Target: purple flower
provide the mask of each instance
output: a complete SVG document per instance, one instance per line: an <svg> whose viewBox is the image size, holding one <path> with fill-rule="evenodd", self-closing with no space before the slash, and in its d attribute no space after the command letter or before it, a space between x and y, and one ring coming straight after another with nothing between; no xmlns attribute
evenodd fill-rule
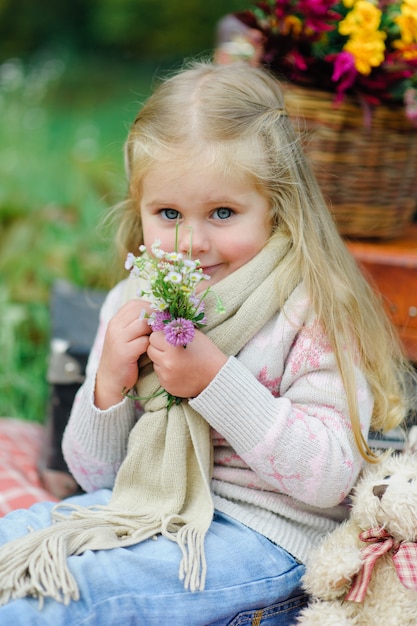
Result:
<svg viewBox="0 0 417 626"><path fill-rule="evenodd" d="M192 321L182 318L177 318L166 324L165 324L163 329L165 334L166 340L171 344L175 346L185 346L192 341L195 333L195 329Z"/></svg>
<svg viewBox="0 0 417 626"><path fill-rule="evenodd" d="M168 311L158 311L152 314L150 326L151 325L153 331L157 331L164 330L166 326L165 322L170 320L173 318Z"/></svg>

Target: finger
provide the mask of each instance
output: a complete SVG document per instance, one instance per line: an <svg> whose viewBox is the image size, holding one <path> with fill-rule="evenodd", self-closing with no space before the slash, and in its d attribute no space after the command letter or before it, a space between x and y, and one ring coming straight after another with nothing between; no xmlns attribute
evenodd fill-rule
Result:
<svg viewBox="0 0 417 626"><path fill-rule="evenodd" d="M146 314L149 313L150 309L149 303L142 300L130 300L122 306L116 314L113 319L117 319L122 325L128 325L134 321L138 319L143 319Z"/></svg>
<svg viewBox="0 0 417 626"><path fill-rule="evenodd" d="M151 328L147 319L143 318L142 312L136 307L127 307L127 308L119 312L110 320L107 331L107 335L117 341L123 340L125 342L133 340L140 336L151 334Z"/></svg>
<svg viewBox="0 0 417 626"><path fill-rule="evenodd" d="M152 332L149 338L150 344L154 349L161 352L166 351L166 350L169 346L169 345L166 340L165 335L163 331L155 331L153 332Z"/></svg>

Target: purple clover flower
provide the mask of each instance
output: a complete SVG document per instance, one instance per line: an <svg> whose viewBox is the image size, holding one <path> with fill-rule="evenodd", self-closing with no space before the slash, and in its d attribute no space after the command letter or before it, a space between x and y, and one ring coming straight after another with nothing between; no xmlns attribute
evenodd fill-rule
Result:
<svg viewBox="0 0 417 626"><path fill-rule="evenodd" d="M166 340L172 345L177 346L185 346L193 340L195 332L193 322L184 318L177 318L166 324L165 323L163 328Z"/></svg>
<svg viewBox="0 0 417 626"><path fill-rule="evenodd" d="M166 321L172 320L172 317L168 311L158 311L152 314L152 319L151 323L152 331L157 331L164 330L166 325Z"/></svg>

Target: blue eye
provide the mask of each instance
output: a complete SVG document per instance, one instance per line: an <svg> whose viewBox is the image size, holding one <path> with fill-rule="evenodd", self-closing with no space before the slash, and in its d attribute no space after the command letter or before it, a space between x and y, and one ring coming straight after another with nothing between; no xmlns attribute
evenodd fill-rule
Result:
<svg viewBox="0 0 417 626"><path fill-rule="evenodd" d="M233 214L233 210L227 207L219 207L213 212L212 216L218 219L223 220L230 218Z"/></svg>
<svg viewBox="0 0 417 626"><path fill-rule="evenodd" d="M177 210L170 208L165 208L160 211L161 214L165 219L170 220L177 220L180 218L180 214Z"/></svg>

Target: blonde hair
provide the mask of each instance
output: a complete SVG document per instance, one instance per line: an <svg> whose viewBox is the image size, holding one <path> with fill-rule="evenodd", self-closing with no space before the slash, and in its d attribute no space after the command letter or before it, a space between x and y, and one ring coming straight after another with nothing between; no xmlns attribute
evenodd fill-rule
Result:
<svg viewBox="0 0 417 626"><path fill-rule="evenodd" d="M277 79L264 69L241 64L222 66L200 61L191 64L181 72L163 81L141 109L130 131L126 145L126 165L129 183L128 197L121 207L118 240L122 255L129 251L135 253L143 238L138 207L142 179L148 168L155 162L162 159L204 160L205 164L217 167L226 174L251 176L260 191L269 198L273 217L273 232L271 238L285 236L289 243L288 252L282 262L282 281L277 289L280 306L284 305L296 282L303 280L315 311L328 336L334 351L345 389L354 436L362 456L369 461L377 460L361 432L354 369L356 363L363 370L374 396L373 429L386 431L399 425L405 417L408 382L411 368L403 354L400 344L379 300L361 274L338 232L302 148L301 141L286 113L283 92Z"/></svg>

